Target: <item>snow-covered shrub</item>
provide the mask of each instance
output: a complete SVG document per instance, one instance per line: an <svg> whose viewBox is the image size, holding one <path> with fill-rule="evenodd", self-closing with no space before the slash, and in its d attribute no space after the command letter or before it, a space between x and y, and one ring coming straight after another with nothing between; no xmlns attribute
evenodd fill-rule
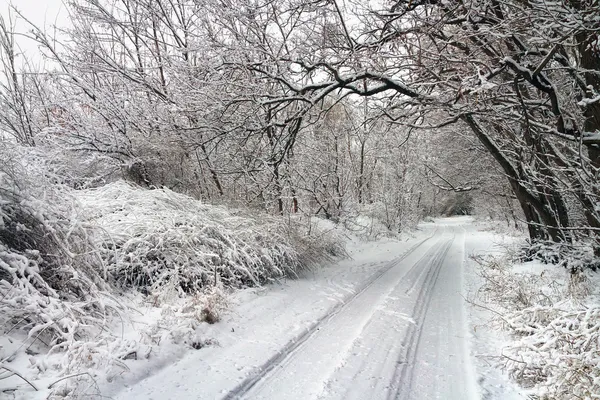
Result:
<svg viewBox="0 0 600 400"><path fill-rule="evenodd" d="M142 334L145 338L145 343L152 347L169 343L179 345L183 345L188 348L199 349L203 347L218 344L217 340L205 336L205 329L202 324L213 324L220 321L230 308L228 293L221 285L208 288L203 292L181 298L171 298L168 303L161 304L160 313L144 330Z"/></svg>
<svg viewBox="0 0 600 400"><path fill-rule="evenodd" d="M47 182L35 169L26 169L16 160L19 156L17 148L2 148L0 157L4 158L5 162L0 170L0 325L9 330L24 329L30 338L38 338L50 346L66 347L89 326L92 319L102 319L106 309L95 293L106 287L101 275L101 261L94 252L89 232L81 223L69 192Z"/></svg>
<svg viewBox="0 0 600 400"><path fill-rule="evenodd" d="M184 304L181 308L180 311L185 314L193 314L195 319L199 322L206 322L210 324L213 324L221 320L222 316L226 313L229 307L229 303L227 295L223 287L219 285L215 286L212 286L203 293L192 296Z"/></svg>
<svg viewBox="0 0 600 400"><path fill-rule="evenodd" d="M600 266L600 261L594 256L592 246L588 243L578 241L573 243L545 241L540 241L533 243L529 243L521 249L520 261L540 260L544 263L553 264L566 268L572 272L576 272L589 268L595 270Z"/></svg>
<svg viewBox="0 0 600 400"><path fill-rule="evenodd" d="M515 312L507 316L507 322L513 333L518 339L505 350L506 365L512 376L526 386L534 387L538 396L543 399L594 399L600 392L600 308L598 304L583 305L577 301L567 300L549 306L535 305Z"/></svg>
<svg viewBox="0 0 600 400"><path fill-rule="evenodd" d="M376 240L382 237L395 237L399 232L416 227L419 220L419 216L410 212L400 210L394 206L389 206L383 202L373 202L375 203L358 206L345 212L340 220L346 230L358 236L369 240L373 239Z"/></svg>
<svg viewBox="0 0 600 400"><path fill-rule="evenodd" d="M485 282L480 291L480 300L491 306L496 316L495 320L509 332L513 339L503 350L502 363L512 377L531 392L534 399L594 399L600 392L600 305L596 299L588 296L590 290L588 278L582 271L571 273L554 265L526 264L517 272L510 265L510 260L491 258L477 260L481 267L479 271Z"/></svg>
<svg viewBox="0 0 600 400"><path fill-rule="evenodd" d="M287 227L288 231L287 235L294 247L297 251L300 263L308 266L317 265L325 260L330 260L349 257L344 244L347 239L337 225L331 221L315 217L309 217L307 221L300 219L291 220Z"/></svg>
<svg viewBox="0 0 600 400"><path fill-rule="evenodd" d="M512 272L509 262L503 258L487 257L472 257L481 267L478 271L479 275L483 278L485 283L479 290L479 295L482 300L486 302L491 301L503 310L512 310L516 308L520 309L528 307L534 304L540 304L549 305L560 298L560 292L556 286L555 282L546 278L535 275L523 274L516 274ZM544 285L540 285L540 280L544 280Z"/></svg>
<svg viewBox="0 0 600 400"><path fill-rule="evenodd" d="M192 293L219 282L228 287L238 287L262 284L283 276L295 276L298 270L308 266L300 258L289 237L287 229L281 220L263 215L259 219L241 210L229 210L222 207L205 204L190 197L165 189L145 190L120 181L100 188L80 191L78 197L84 207L88 223L101 227L103 234L96 236L96 245L101 252L111 276L121 285L136 288L144 292L151 292L163 288L170 288L181 293Z"/></svg>
<svg viewBox="0 0 600 400"><path fill-rule="evenodd" d="M102 182L61 176L61 162L53 165L41 150L0 144L0 186L0 380L22 376L36 383L46 398L92 398L98 394L97 382L113 381L128 370L128 360L156 357L165 342L197 349L216 342L202 333L206 323L218 322L227 310L227 292L229 288L261 284L286 276L292 276L325 258L345 254L335 235L317 230L308 236L302 227L284 223L283 219L209 205L169 190L147 190L121 181L94 189L74 190ZM152 323L138 323L127 315L141 304L151 305L147 311L158 316ZM117 284L134 288L150 296L116 290ZM18 375L6 371L18 364L23 370ZM17 385L32 390L22 379Z"/></svg>
<svg viewBox="0 0 600 400"><path fill-rule="evenodd" d="M55 184L75 189L97 187L116 180L125 173L127 166L125 162L101 152L79 151L59 145L51 133L45 132L38 136L36 147L25 147L11 146L12 152L19 157L19 164L26 168L30 173L35 173L45 178L47 184Z"/></svg>
<svg viewBox="0 0 600 400"><path fill-rule="evenodd" d="M109 288L101 259L95 250L93 239L94 231L84 224L79 208L70 188L60 182L32 156L32 150L0 143L0 156L4 161L0 169L0 335L3 339L1 345L0 370L8 371L14 363L22 365L22 358L28 358L29 371L18 371L32 378L46 374L62 376L88 368L114 364L120 355L118 348L124 344L114 340L105 329L112 316L122 313L121 307L108 293ZM69 382L65 380L51 388L39 387L53 393L61 392Z"/></svg>

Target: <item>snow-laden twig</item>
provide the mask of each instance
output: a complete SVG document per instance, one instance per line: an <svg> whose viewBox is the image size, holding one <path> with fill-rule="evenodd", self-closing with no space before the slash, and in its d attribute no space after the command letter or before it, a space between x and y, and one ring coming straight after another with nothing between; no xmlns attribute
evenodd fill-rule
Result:
<svg viewBox="0 0 600 400"><path fill-rule="evenodd" d="M0 369L3 369L7 371L12 374L17 376L29 385L36 391L39 391L38 387L30 381L27 379L21 374L15 370L8 366L3 363L0 363Z"/></svg>
<svg viewBox="0 0 600 400"><path fill-rule="evenodd" d="M503 350L503 365L511 376L541 399L593 399L600 391L600 307L595 299L588 299L589 283L583 272L568 273L565 269L550 265L541 273L525 272L515 273L507 260L496 259L478 260L481 266L479 271L485 282L480 291L480 296L485 296L486 307L494 313L494 319L510 333L513 339ZM545 271L559 271L559 275Z"/></svg>

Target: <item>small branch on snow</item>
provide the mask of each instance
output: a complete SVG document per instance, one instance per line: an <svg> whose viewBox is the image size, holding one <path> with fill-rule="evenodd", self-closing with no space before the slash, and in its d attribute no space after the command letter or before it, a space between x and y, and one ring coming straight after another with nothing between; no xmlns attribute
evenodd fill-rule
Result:
<svg viewBox="0 0 600 400"><path fill-rule="evenodd" d="M497 315L503 322L512 327L512 324L507 320L504 317L501 313L488 307L470 300L463 296L461 294L461 297L463 297L464 301L476 307L478 307L491 312Z"/></svg>
<svg viewBox="0 0 600 400"><path fill-rule="evenodd" d="M0 364L0 368L4 369L9 372L19 377L20 378L32 387L35 391L39 391L39 389L31 382L24 377L19 373L13 369L3 364Z"/></svg>
<svg viewBox="0 0 600 400"><path fill-rule="evenodd" d="M87 372L82 372L84 373L80 373L67 376L63 377L48 385L48 389L50 389L55 385L60 382L67 379L84 375L88 375L90 378L90 379L94 380L92 376L92 375Z"/></svg>

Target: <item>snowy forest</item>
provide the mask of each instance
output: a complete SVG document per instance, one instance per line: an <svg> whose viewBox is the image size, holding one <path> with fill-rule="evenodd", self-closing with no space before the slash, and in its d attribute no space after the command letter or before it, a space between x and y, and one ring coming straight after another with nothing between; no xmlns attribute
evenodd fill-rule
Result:
<svg viewBox="0 0 600 400"><path fill-rule="evenodd" d="M106 381L116 381L167 341L174 349L155 357L168 363L168 354L212 346L211 338L198 334L228 315L232 293L304 276L324 264L355 257L348 245L401 238L440 217L468 215L520 236L516 260L540 263L564 272L569 287L587 281L586 295L594 293L593 274L600 261L600 7L598 0L64 0L70 23L66 26L37 26L18 2L2 11L0 22L0 317L0 394L20 398L102 398ZM537 342L538 357L501 360L508 373L536 399L592 399L600 393L600 306L581 302L556 317L570 339L552 335L560 330L529 309L537 304L527 300L509 325L519 338L539 334L556 348L570 347L564 362ZM155 308L140 340L129 336L123 327L141 302ZM505 294L520 284L508 275L486 275ZM34 41L40 55L34 58L23 55L21 40ZM16 33L16 23L26 25L25 33ZM512 303L529 294L515 293ZM562 293L552 306L569 297Z"/></svg>

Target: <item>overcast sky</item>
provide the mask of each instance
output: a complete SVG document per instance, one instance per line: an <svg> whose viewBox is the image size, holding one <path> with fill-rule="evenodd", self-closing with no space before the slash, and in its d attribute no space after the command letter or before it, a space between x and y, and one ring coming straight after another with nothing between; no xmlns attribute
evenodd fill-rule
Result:
<svg viewBox="0 0 600 400"><path fill-rule="evenodd" d="M68 20L62 0L0 0L0 13L6 21L9 14L9 9L11 4L15 6L21 13L33 23L41 28L45 27L49 28L55 25L62 26L68 25ZM27 56L31 59L37 60L39 57L39 51L35 43L22 37L18 37L17 42ZM16 32L24 33L30 28L22 21L17 21ZM13 18L15 16L13 11Z"/></svg>

